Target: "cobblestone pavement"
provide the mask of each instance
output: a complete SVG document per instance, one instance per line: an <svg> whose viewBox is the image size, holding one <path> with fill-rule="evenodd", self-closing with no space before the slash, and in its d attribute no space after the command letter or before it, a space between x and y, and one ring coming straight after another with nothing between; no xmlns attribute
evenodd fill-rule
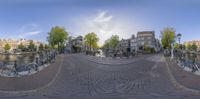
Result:
<svg viewBox="0 0 200 99"><path fill-rule="evenodd" d="M93 62L106 65L117 65L130 64L138 61L139 60L140 60L148 56L151 56L149 55L140 55L133 57L128 57L130 58L124 57L120 58L120 57L113 58L109 57L101 57L91 56L87 56L83 54L81 54L80 57L84 58L92 62Z"/></svg>
<svg viewBox="0 0 200 99"><path fill-rule="evenodd" d="M6 98L13 99L11 98L20 99L78 99L139 99L181 99L199 99L200 95L194 93L188 92L178 88L174 87L170 80L167 72L166 71L166 67L164 58L160 54L149 56L138 61L130 64L118 65L115 66L111 65L104 65L89 61L77 54L75 55L68 55L64 56L64 62L61 70L58 76L53 84L46 88L42 90L33 93L19 94L5 94L1 93L0 98L4 99Z"/></svg>
<svg viewBox="0 0 200 99"><path fill-rule="evenodd" d="M198 75L196 75L191 72L183 70L184 69L177 65L177 63L173 60L171 60L168 56L166 59L172 73L177 82L186 87L194 90L200 90L200 83L199 85L200 80L200 76Z"/></svg>
<svg viewBox="0 0 200 99"><path fill-rule="evenodd" d="M55 76L55 75L60 67L63 60L63 55L59 55L57 58L56 62L51 64L49 64L49 66L44 68L43 70L39 71L36 73L31 75L19 77L0 77L0 92L5 91L3 92L7 91L11 92L12 90L12 92L21 91L28 91L36 89L43 87L49 83Z"/></svg>

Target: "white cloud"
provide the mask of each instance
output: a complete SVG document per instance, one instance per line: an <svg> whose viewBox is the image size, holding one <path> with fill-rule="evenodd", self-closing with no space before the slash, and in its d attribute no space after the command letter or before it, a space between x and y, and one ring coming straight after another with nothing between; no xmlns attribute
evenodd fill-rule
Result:
<svg viewBox="0 0 200 99"><path fill-rule="evenodd" d="M95 32L98 36L100 39L99 45L102 45L106 39L110 38L113 35L117 35L121 38L130 38L132 34L136 34L139 31L147 30L151 28L146 28L141 22L135 21L138 19L134 19L134 17L129 18L131 17L124 15L126 14L120 15L112 15L109 13L105 11L99 11L99 12L95 14L90 16L82 17L81 19L77 19L76 23L78 24L77 29L73 32L77 33L81 33L79 34L84 35L87 33L91 32Z"/></svg>
<svg viewBox="0 0 200 99"><path fill-rule="evenodd" d="M86 32L93 32L97 33L97 34L100 38L100 43L98 44L102 45L105 40L112 35L113 31L116 26L115 22L113 20L113 16L108 14L106 11L101 11L96 15L94 15L96 16L92 18L87 20L86 23L86 25L85 26L88 31Z"/></svg>
<svg viewBox="0 0 200 99"><path fill-rule="evenodd" d="M21 38L23 38L31 36L37 35L42 32L38 31L33 31L31 32L22 33L18 36Z"/></svg>
<svg viewBox="0 0 200 99"><path fill-rule="evenodd" d="M101 12L100 11L94 20L94 22L100 22L98 23L109 22L112 18L112 16L106 14L108 13L104 11Z"/></svg>
<svg viewBox="0 0 200 99"><path fill-rule="evenodd" d="M37 29L38 29L39 25L33 23L31 24L26 24L20 27L19 32L29 31L33 31Z"/></svg>
<svg viewBox="0 0 200 99"><path fill-rule="evenodd" d="M23 34L32 35L36 35L40 33L40 31L32 31L34 32L29 32Z"/></svg>
<svg viewBox="0 0 200 99"><path fill-rule="evenodd" d="M27 25L23 25L19 30L20 34L19 33L19 38L27 38L28 37L37 35L41 33L40 29L39 31L39 26L36 24L25 24Z"/></svg>

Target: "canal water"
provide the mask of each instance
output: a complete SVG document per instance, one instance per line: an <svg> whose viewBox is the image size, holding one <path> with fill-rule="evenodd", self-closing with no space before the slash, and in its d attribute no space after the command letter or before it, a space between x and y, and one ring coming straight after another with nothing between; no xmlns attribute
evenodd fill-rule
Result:
<svg viewBox="0 0 200 99"><path fill-rule="evenodd" d="M186 53L185 55L186 61L191 61L195 58L193 57L196 56L196 61L199 62L200 62L200 53L194 53L196 54L192 53Z"/></svg>
<svg viewBox="0 0 200 99"><path fill-rule="evenodd" d="M194 63L192 62L195 62L198 66L200 69L200 53L194 52L181 52L181 54L182 58L183 57L185 65L188 66ZM175 56L179 56L180 54L176 54Z"/></svg>
<svg viewBox="0 0 200 99"><path fill-rule="evenodd" d="M18 55L14 54L9 55L7 54L0 54L0 62L3 62L5 64L9 64L10 65L14 64L15 61L17 61L17 64L26 64L31 63L35 61L35 58L39 56L37 53L30 53L26 54L22 54Z"/></svg>
<svg viewBox="0 0 200 99"><path fill-rule="evenodd" d="M0 63L3 63L5 65L14 65L15 60L16 61L18 66L21 66L27 64L32 63L36 61L36 58L43 59L48 56L47 52L43 52L41 53L30 53L16 54L0 54Z"/></svg>

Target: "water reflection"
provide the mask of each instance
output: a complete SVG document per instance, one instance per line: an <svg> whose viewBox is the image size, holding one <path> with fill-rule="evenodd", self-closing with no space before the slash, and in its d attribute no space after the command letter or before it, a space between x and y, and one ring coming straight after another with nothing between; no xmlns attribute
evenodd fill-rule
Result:
<svg viewBox="0 0 200 99"><path fill-rule="evenodd" d="M180 55L182 56L180 57L183 57L186 62L191 63L195 61L195 62L200 63L200 53L195 52L191 52L187 51L188 52L184 51L181 51L181 53L182 54L178 54L180 52L175 52L175 55L177 58L181 56Z"/></svg>
<svg viewBox="0 0 200 99"><path fill-rule="evenodd" d="M39 57L38 53L29 53L27 54L13 55L14 54L10 55L4 54L0 54L0 62L4 62L5 64L14 63L14 61L17 61L18 64L25 64L34 62L36 57Z"/></svg>
<svg viewBox="0 0 200 99"><path fill-rule="evenodd" d="M186 55L185 53L186 60L191 61L192 61L195 57L198 62L200 58L200 55L196 53L187 53Z"/></svg>

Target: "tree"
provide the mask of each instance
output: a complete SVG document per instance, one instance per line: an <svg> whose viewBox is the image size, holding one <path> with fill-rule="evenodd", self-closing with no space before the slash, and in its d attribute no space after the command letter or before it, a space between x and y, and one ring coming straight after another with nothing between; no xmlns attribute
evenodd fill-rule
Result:
<svg viewBox="0 0 200 99"><path fill-rule="evenodd" d="M30 40L28 47L29 49L34 50L35 50L36 47L34 43L33 44L33 40Z"/></svg>
<svg viewBox="0 0 200 99"><path fill-rule="evenodd" d="M181 46L177 43L174 44L174 49L179 49L180 47Z"/></svg>
<svg viewBox="0 0 200 99"><path fill-rule="evenodd" d="M48 34L47 41L48 39L49 44L53 47L57 45L58 47L59 52L61 49L60 49L63 44L64 44L68 37L68 33L65 29L64 27L62 27L56 26L51 29L51 30Z"/></svg>
<svg viewBox="0 0 200 99"><path fill-rule="evenodd" d="M4 49L6 52L10 50L11 48L10 44L6 43L4 47Z"/></svg>
<svg viewBox="0 0 200 99"><path fill-rule="evenodd" d="M25 48L25 47L21 42L17 47L18 49L22 49L21 50Z"/></svg>
<svg viewBox="0 0 200 99"><path fill-rule="evenodd" d="M101 47L104 48L109 48L110 46L110 39L108 39L103 43L105 44Z"/></svg>
<svg viewBox="0 0 200 99"><path fill-rule="evenodd" d="M112 36L111 36L110 40L110 44L111 48L115 49L119 43L119 36L115 35L114 35Z"/></svg>
<svg viewBox="0 0 200 99"><path fill-rule="evenodd" d="M46 44L45 43L44 49L49 49L49 46Z"/></svg>
<svg viewBox="0 0 200 99"><path fill-rule="evenodd" d="M119 43L120 41L119 40L119 36L117 35L112 35L111 38L107 39L104 44L103 47L106 48L110 48L115 49Z"/></svg>
<svg viewBox="0 0 200 99"><path fill-rule="evenodd" d="M191 46L191 48L194 52L195 51L197 50L197 46L194 42Z"/></svg>
<svg viewBox="0 0 200 99"><path fill-rule="evenodd" d="M182 46L183 51L184 50L186 49L186 45L184 43Z"/></svg>
<svg viewBox="0 0 200 99"><path fill-rule="evenodd" d="M98 44L96 43L100 40L99 39L95 33L94 32L86 34L84 38L85 42L86 45L89 46L91 52L91 49L96 48L98 48Z"/></svg>
<svg viewBox="0 0 200 99"><path fill-rule="evenodd" d="M39 48L40 51L44 50L44 48L43 44L41 44L40 43Z"/></svg>
<svg viewBox="0 0 200 99"><path fill-rule="evenodd" d="M164 28L162 32L161 30L161 41L164 49L165 48L166 49L167 48L171 48L171 44L175 42L176 35L175 32L176 32L174 28L172 28L166 27L168 28Z"/></svg>
<svg viewBox="0 0 200 99"><path fill-rule="evenodd" d="M189 44L187 44L186 47L188 50L192 50L192 46Z"/></svg>

